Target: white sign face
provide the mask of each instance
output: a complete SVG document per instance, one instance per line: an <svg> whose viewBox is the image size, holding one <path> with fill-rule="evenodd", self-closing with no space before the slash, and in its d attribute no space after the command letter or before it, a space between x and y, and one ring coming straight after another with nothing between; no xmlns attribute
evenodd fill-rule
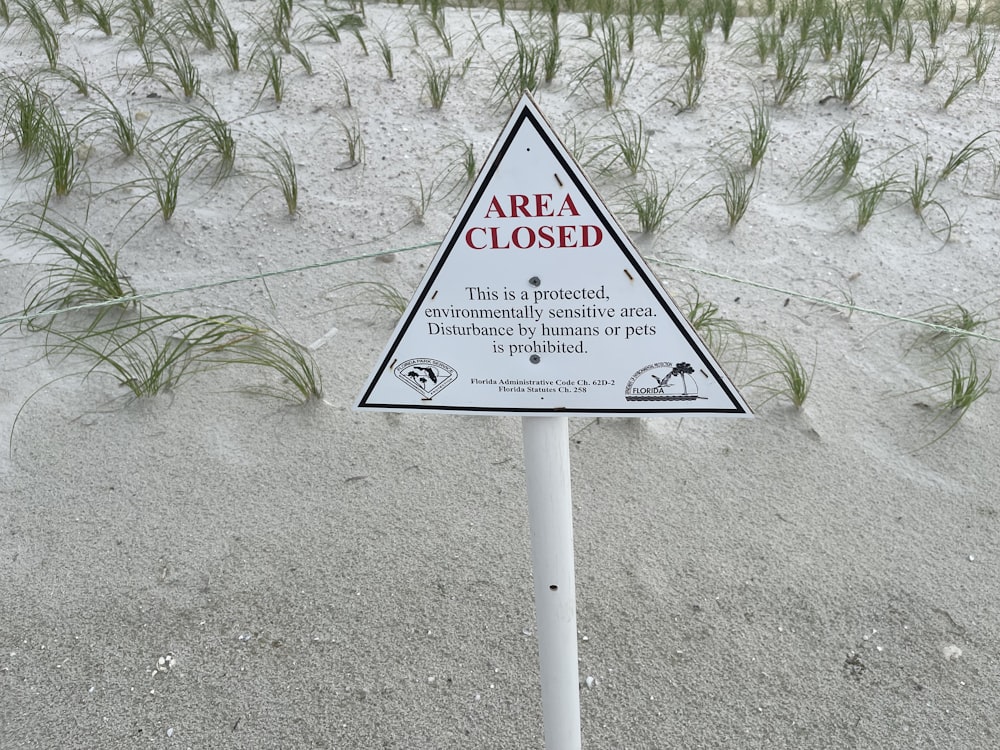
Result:
<svg viewBox="0 0 1000 750"><path fill-rule="evenodd" d="M355 407L360 409L484 414L629 416L694 415L752 416L751 410L667 294L527 94L517 106L406 311Z"/></svg>

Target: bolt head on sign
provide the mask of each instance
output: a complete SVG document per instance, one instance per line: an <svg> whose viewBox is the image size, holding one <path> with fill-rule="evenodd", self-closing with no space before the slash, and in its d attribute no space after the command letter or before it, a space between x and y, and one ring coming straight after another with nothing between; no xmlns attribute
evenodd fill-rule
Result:
<svg viewBox="0 0 1000 750"><path fill-rule="evenodd" d="M630 416L691 415L752 416L750 408L657 279L527 93L519 101L413 297L355 406L359 409L480 414Z"/></svg>

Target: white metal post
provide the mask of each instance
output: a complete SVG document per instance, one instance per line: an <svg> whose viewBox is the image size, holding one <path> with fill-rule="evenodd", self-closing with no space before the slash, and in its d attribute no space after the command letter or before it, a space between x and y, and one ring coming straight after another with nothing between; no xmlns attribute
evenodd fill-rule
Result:
<svg viewBox="0 0 1000 750"><path fill-rule="evenodd" d="M568 427L568 418L564 416L526 417L522 421L527 496L528 500L545 741L545 750L581 750L579 676L576 616L572 505Z"/></svg>

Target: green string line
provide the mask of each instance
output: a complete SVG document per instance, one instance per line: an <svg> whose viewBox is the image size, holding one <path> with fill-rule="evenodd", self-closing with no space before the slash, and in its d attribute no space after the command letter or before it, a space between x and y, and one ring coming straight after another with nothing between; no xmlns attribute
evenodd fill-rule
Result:
<svg viewBox="0 0 1000 750"><path fill-rule="evenodd" d="M664 260L649 257L647 261L750 287L757 288L812 303L857 312L930 329L941 332L993 342L1000 342L1000 339L986 334L956 328L901 315L813 296L754 281Z"/></svg>
<svg viewBox="0 0 1000 750"><path fill-rule="evenodd" d="M63 313L111 307L163 297L225 286L234 284L321 269L347 263L438 246L437 241L417 245L380 251L267 272L261 271L254 274L205 283L177 289L163 290L129 296L101 302L87 303L71 307L32 313L25 313L0 319L0 326L25 322L44 317L53 317ZM779 287L661 259L647 258L649 262L722 280L739 285L756 288L819 305L837 308L869 315L950 334L1000 343L1000 339L989 335L934 323L914 318L804 294Z"/></svg>
<svg viewBox="0 0 1000 750"><path fill-rule="evenodd" d="M0 326L5 326L9 324L27 322L38 318L49 317L71 312L120 306L152 299L225 286L233 284L320 269L336 265L437 246L437 242L401 248L379 251L338 259L271 271L260 271L255 274L204 283L183 288L157 291L141 294L136 294L100 302L86 303L75 306L32 313L23 313L12 317L0 318Z"/></svg>

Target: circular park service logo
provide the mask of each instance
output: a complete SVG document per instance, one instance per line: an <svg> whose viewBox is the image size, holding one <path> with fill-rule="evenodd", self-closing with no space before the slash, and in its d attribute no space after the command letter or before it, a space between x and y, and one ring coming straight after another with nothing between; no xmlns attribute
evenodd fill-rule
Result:
<svg viewBox="0 0 1000 750"><path fill-rule="evenodd" d="M647 366L635 373L626 384L625 395L626 401L693 401L699 399L697 383L693 377L695 371L689 363L683 362L674 363L666 362L659 362Z"/></svg>
<svg viewBox="0 0 1000 750"><path fill-rule="evenodd" d="M459 373L454 368L440 361L426 358L414 358L398 364L393 371L398 378L415 390L426 400L430 400L438 393L457 379Z"/></svg>

